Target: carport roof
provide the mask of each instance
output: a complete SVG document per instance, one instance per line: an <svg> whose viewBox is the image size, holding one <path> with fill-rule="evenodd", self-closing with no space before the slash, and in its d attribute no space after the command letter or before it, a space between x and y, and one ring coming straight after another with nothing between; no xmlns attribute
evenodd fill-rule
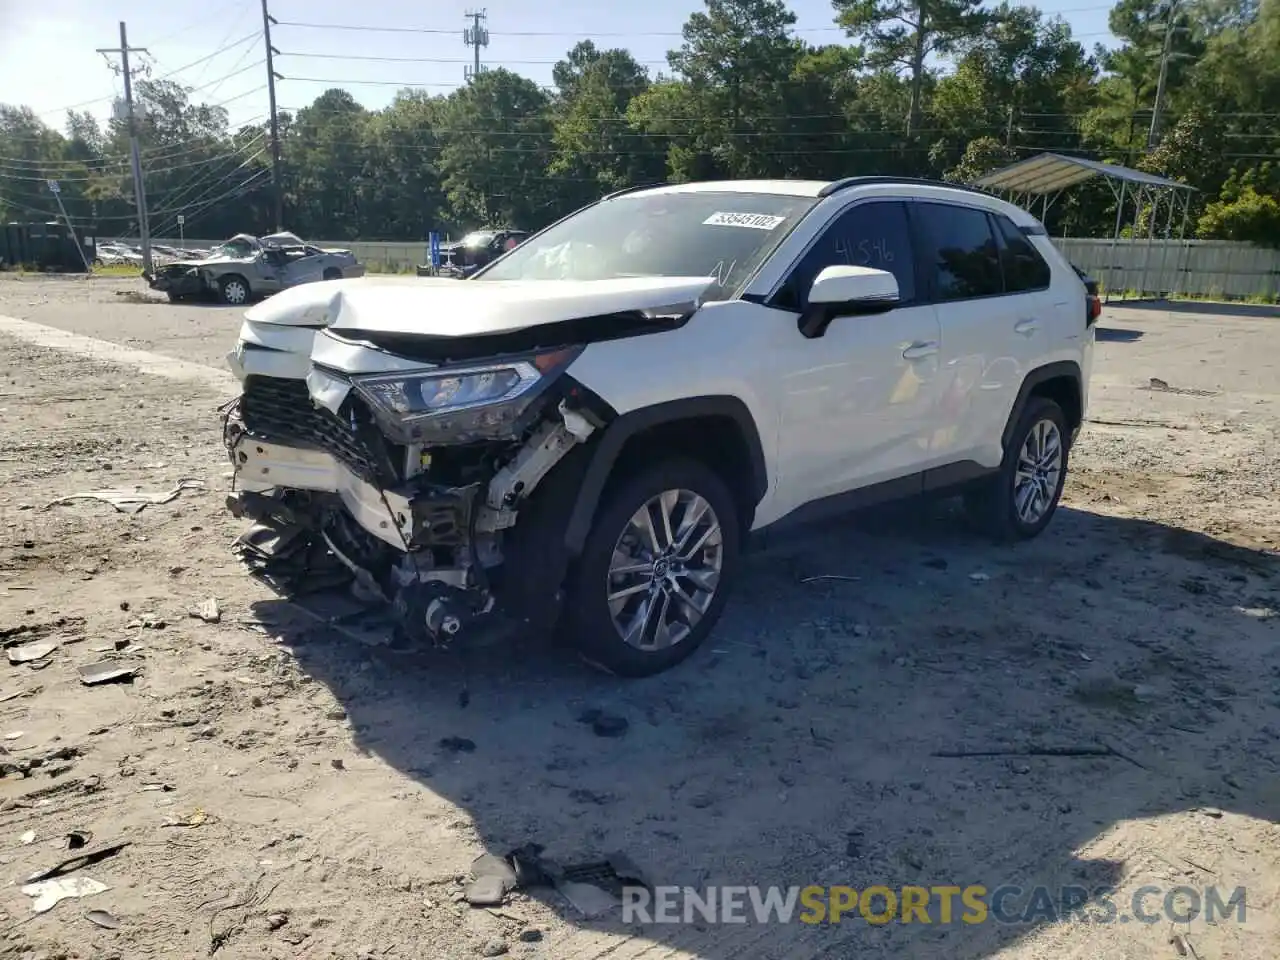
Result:
<svg viewBox="0 0 1280 960"><path fill-rule="evenodd" d="M1123 166L1054 153L1043 153L987 174L972 184L983 189L1007 191L1023 194L1050 194L1083 182L1097 175L1146 187L1159 187L1183 190L1195 189L1185 184Z"/></svg>

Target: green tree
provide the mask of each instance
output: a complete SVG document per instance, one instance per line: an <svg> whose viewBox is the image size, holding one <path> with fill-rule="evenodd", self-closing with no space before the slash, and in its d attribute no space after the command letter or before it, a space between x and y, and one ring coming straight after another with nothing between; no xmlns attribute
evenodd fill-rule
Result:
<svg viewBox="0 0 1280 960"><path fill-rule="evenodd" d="M577 44L552 70L560 96L554 110L553 154L547 173L560 182L558 212L565 212L628 184L661 180L666 165L660 143L631 127L626 114L632 99L645 93L650 83L647 71L627 51L618 49L600 51L589 40Z"/></svg>
<svg viewBox="0 0 1280 960"><path fill-rule="evenodd" d="M530 80L503 68L484 72L446 98L441 109L442 120L440 166L444 189L456 220L471 226L491 225L525 228L545 222L558 199L549 186L546 171L552 156L550 97Z"/></svg>
<svg viewBox="0 0 1280 960"><path fill-rule="evenodd" d="M980 6L982 0L833 0L837 13L836 22L852 36L861 39L867 49L867 63L871 68L904 71L908 75L910 96L906 119L906 137L912 138L920 127L929 57L950 53L963 43L977 36L990 23L990 17Z"/></svg>

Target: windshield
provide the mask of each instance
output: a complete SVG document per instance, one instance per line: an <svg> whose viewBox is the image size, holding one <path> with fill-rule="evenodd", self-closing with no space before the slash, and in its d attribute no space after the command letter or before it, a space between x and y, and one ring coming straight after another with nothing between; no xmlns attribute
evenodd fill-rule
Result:
<svg viewBox="0 0 1280 960"><path fill-rule="evenodd" d="M461 245L467 247L477 247L486 245L492 241L496 236L496 231L477 231L468 234L461 240Z"/></svg>
<svg viewBox="0 0 1280 960"><path fill-rule="evenodd" d="M255 251L255 246L248 240L230 240L217 246L210 251L210 257L243 258L252 255Z"/></svg>
<svg viewBox="0 0 1280 960"><path fill-rule="evenodd" d="M694 191L629 194L588 207L537 236L524 241L472 280L566 280L581 281L636 277L715 277L716 285L710 292L713 298L739 286L816 202L813 198L758 193Z"/></svg>

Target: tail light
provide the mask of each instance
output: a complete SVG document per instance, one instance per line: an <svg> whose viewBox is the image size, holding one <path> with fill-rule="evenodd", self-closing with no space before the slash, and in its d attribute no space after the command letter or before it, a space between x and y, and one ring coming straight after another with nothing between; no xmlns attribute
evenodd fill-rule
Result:
<svg viewBox="0 0 1280 960"><path fill-rule="evenodd" d="M1099 293L1097 282L1088 278L1084 279L1087 294L1086 301L1086 327L1091 326L1098 320L1102 312L1102 303Z"/></svg>
<svg viewBox="0 0 1280 960"><path fill-rule="evenodd" d="M1088 295L1087 302L1087 315L1086 326L1093 325L1100 317L1102 312L1102 305L1101 298L1095 293Z"/></svg>

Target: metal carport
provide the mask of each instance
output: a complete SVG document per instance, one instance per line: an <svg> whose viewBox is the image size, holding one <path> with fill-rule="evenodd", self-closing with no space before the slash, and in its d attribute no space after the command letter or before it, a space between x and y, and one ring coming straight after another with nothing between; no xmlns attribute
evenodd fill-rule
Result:
<svg viewBox="0 0 1280 960"><path fill-rule="evenodd" d="M1168 207L1162 237L1171 240L1174 216L1181 207L1181 219L1177 239L1184 242L1193 186L1123 166L1055 153L1043 153L992 172L972 182L972 186L999 194L1034 213L1037 200L1040 206L1039 216L1043 221L1063 191L1098 176L1103 176L1116 201L1116 217L1111 246L1111 264L1100 278L1108 299L1117 286L1110 282L1113 270L1124 270L1116 261L1115 253L1126 220L1127 200L1133 203L1133 241L1138 240L1140 221L1144 207L1150 207L1147 233L1147 255L1144 259L1137 288L1139 295L1168 295L1175 292L1183 267L1182 260L1188 249L1184 243L1179 249L1173 290L1154 290L1149 282L1151 267L1150 247L1158 228L1162 205ZM1164 274L1163 258L1156 276ZM1162 247L1162 256L1167 257L1167 245Z"/></svg>

